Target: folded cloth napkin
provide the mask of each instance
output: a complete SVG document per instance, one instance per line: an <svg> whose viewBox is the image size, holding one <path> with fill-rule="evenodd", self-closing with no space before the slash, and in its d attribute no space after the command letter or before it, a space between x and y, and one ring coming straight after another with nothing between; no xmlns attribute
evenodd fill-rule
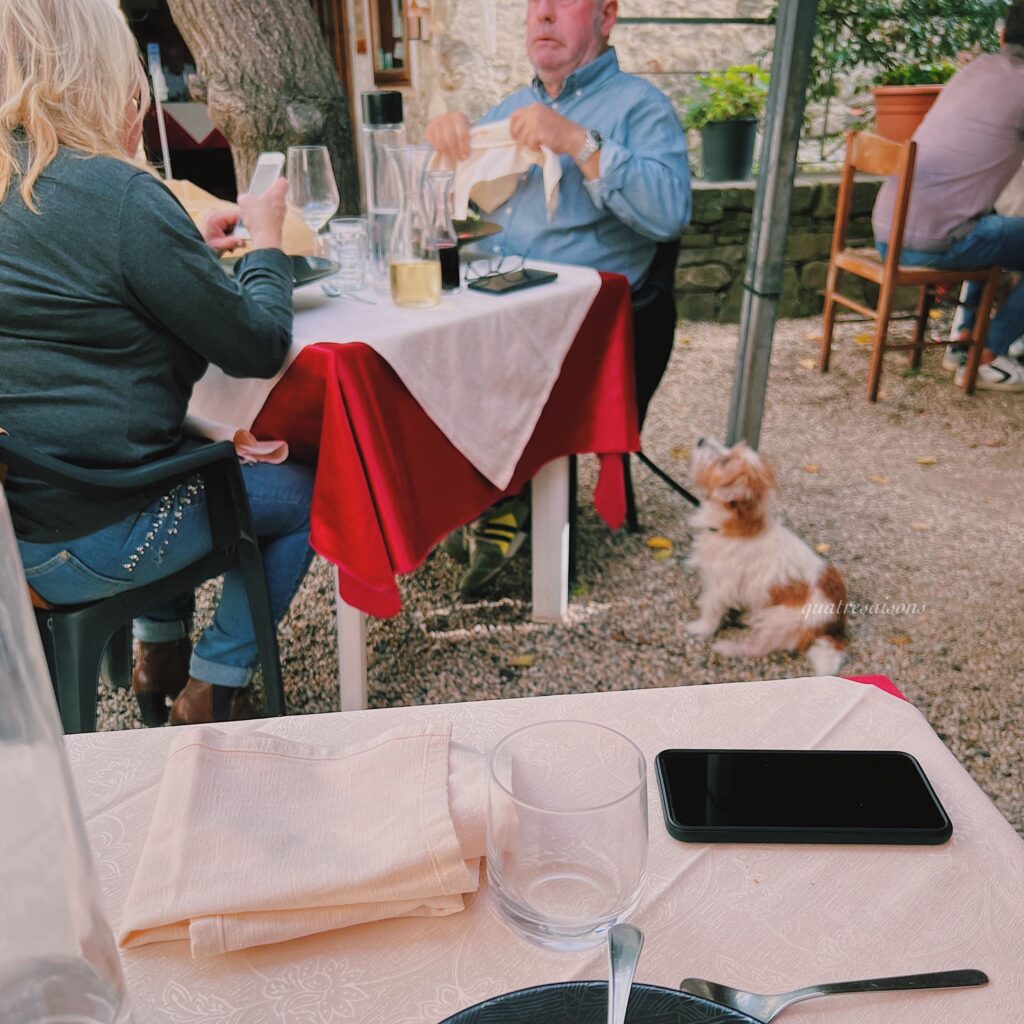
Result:
<svg viewBox="0 0 1024 1024"><path fill-rule="evenodd" d="M292 742L262 731L227 733L209 726L186 730L171 743L148 836L125 905L118 941L125 949L161 941L189 939L193 958L277 942L357 924L403 916L445 916L463 909L463 894L479 888L479 860L485 848L486 783L484 755L451 743L449 728L431 726L393 731L343 749Z"/></svg>
<svg viewBox="0 0 1024 1024"><path fill-rule="evenodd" d="M281 440L259 440L247 429L233 429L227 426L189 413L185 419L185 430L192 436L202 437L215 441L231 440L241 463L245 465L261 462L280 464L287 460L289 453L288 442Z"/></svg>
<svg viewBox="0 0 1024 1024"><path fill-rule="evenodd" d="M468 212L468 202L470 198L485 212L491 212L510 198L517 186L519 175L534 165L542 166L547 211L549 218L557 206L561 173L560 157L544 146L539 150L529 149L513 140L509 132L508 119L470 129L470 156L456 165L453 189L453 214L456 219L466 219ZM440 167L441 157L434 155L431 168Z"/></svg>

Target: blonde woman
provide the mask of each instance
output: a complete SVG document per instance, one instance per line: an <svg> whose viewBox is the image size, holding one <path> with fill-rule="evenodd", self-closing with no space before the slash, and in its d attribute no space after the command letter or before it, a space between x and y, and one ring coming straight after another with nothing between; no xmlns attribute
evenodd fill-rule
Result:
<svg viewBox="0 0 1024 1024"><path fill-rule="evenodd" d="M279 371L290 343L292 322L291 267L281 248L285 181L280 181L257 200L243 195L239 202L252 235L252 247L232 281L219 268L213 251L234 246L232 215L221 215L199 232L160 180L134 162L149 93L137 46L120 12L106 0L0 0L0 426L43 452L84 466L128 468L169 455L187 444L182 428L191 389L211 361L236 376L270 377ZM26 575L39 595L57 605L97 599L171 573L211 547L202 482L197 478L165 494L139 494L132 500L92 501L10 474L6 488ZM174 724L253 716L246 688L257 654L243 584L229 572L213 623L190 650L192 594L136 623L137 655L133 684L147 725L170 719ZM308 538L311 472L289 463L243 469L277 619L284 614L311 560Z"/></svg>

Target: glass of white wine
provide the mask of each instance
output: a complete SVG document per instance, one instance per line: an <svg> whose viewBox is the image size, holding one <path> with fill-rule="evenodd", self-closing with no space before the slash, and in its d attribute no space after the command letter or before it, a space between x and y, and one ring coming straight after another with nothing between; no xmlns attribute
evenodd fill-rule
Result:
<svg viewBox="0 0 1024 1024"><path fill-rule="evenodd" d="M400 189L399 208L392 232L389 248L389 271L392 299L397 306L426 307L438 304L441 296L441 268L437 248L429 245L429 225L423 202L424 173L433 151L429 146L408 145L399 147L385 147L386 156L392 163Z"/></svg>
<svg viewBox="0 0 1024 1024"><path fill-rule="evenodd" d="M289 146L287 153L287 174L288 184L287 203L292 212L314 233L315 255L324 255L324 246L319 233L321 229L337 211L339 204L339 195L327 147L318 145Z"/></svg>

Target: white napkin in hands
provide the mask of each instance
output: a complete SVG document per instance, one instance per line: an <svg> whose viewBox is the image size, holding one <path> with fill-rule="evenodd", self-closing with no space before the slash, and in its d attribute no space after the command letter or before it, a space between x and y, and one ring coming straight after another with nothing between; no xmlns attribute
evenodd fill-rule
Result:
<svg viewBox="0 0 1024 1024"><path fill-rule="evenodd" d="M480 858L485 850L486 784L484 755L450 742L450 730L441 725L396 730L344 749L292 742L264 732L224 732L210 726L183 730L170 747L148 836L126 902L118 941L125 949L161 941L188 940L195 958L401 916L445 916L463 909L463 894L478 890Z"/></svg>
<svg viewBox="0 0 1024 1024"><path fill-rule="evenodd" d="M453 214L456 219L466 219L468 212L468 202L471 198L483 211L489 213L508 200L516 189L519 175L534 165L542 166L547 211L549 218L557 206L561 173L560 157L545 146L538 150L529 149L513 140L509 132L509 123L507 119L470 129L470 156L456 165L453 189ZM441 158L436 154L431 163L432 170L441 167Z"/></svg>

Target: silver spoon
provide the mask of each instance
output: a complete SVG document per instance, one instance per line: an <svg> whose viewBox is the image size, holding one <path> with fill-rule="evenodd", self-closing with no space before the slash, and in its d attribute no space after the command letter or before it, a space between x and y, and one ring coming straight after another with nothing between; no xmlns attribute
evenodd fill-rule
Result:
<svg viewBox="0 0 1024 1024"><path fill-rule="evenodd" d="M987 984L989 980L986 974L978 970L965 969L952 971L916 974L875 979L819 984L779 994L763 995L744 991L701 979L689 978L680 983L680 989L691 994L743 1012L764 1024L768 1024L786 1008L794 1003L820 996L855 992L912 990L977 986Z"/></svg>
<svg viewBox="0 0 1024 1024"><path fill-rule="evenodd" d="M622 923L614 926L608 932L609 978L607 1020L608 1024L624 1024L631 986L644 941L643 933L637 928L631 925Z"/></svg>
<svg viewBox="0 0 1024 1024"><path fill-rule="evenodd" d="M357 295L351 292L344 291L329 283L325 283L321 286L325 295L332 298L343 297L366 304L373 305L377 305L376 301Z"/></svg>

